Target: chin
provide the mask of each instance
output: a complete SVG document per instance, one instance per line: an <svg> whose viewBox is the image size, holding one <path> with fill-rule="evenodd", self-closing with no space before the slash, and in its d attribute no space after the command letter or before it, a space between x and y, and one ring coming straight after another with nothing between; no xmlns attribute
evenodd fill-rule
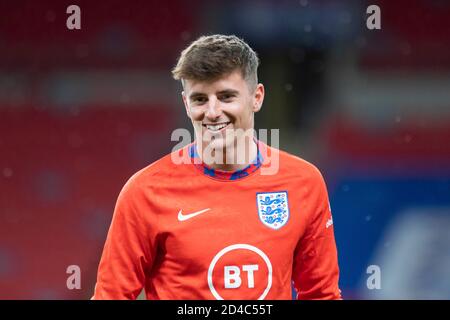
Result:
<svg viewBox="0 0 450 320"><path fill-rule="evenodd" d="M206 148L207 147L210 149L220 150L221 149L228 148L228 147L226 143L225 139L221 138L222 139L215 139L215 140L210 142L206 144Z"/></svg>

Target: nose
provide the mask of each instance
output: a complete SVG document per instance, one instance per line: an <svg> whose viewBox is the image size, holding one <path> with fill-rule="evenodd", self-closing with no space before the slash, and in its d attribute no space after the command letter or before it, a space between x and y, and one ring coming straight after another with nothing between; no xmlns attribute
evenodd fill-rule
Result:
<svg viewBox="0 0 450 320"><path fill-rule="evenodd" d="M221 112L220 101L215 97L210 97L208 100L207 109L205 115L209 121L215 121L221 116Z"/></svg>

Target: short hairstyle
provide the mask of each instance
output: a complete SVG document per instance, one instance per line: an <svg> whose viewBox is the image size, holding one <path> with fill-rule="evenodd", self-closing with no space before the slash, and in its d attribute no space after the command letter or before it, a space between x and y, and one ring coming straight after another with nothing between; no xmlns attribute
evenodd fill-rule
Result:
<svg viewBox="0 0 450 320"><path fill-rule="evenodd" d="M243 78L247 81L249 88L255 88L258 82L257 74L257 70L259 63L258 57L254 50L243 40L233 35L226 35L214 34L216 35L202 36L190 44L187 48L183 50L174 69L172 71L174 79L181 80L184 86L183 80L187 80L206 81L215 80L236 70L240 70Z"/></svg>

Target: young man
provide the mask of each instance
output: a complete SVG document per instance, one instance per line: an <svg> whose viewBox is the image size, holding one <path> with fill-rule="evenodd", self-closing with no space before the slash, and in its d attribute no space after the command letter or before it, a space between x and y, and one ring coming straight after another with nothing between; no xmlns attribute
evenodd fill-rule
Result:
<svg viewBox="0 0 450 320"><path fill-rule="evenodd" d="M181 80L184 89L182 96L187 114L192 121L196 138L195 142L159 160L135 174L125 185L119 196L99 267L94 299L135 299L144 287L147 299L291 299L293 282L299 299L341 299L338 283L339 272L332 220L326 187L320 172L310 163L262 143L253 135L254 113L260 111L264 96L264 86L257 81L258 59L254 51L243 41L235 36L212 35L199 38L183 51L173 72L175 79ZM267 170L277 161L276 170ZM173 161L184 157L187 161Z"/></svg>

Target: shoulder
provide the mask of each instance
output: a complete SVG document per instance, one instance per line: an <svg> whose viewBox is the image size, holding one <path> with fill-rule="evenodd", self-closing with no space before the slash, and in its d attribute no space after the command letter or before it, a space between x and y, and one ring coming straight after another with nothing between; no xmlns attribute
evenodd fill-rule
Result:
<svg viewBox="0 0 450 320"><path fill-rule="evenodd" d="M122 191L125 192L131 192L139 190L153 188L156 186L164 185L165 183L172 184L174 180L186 175L187 170L186 170L189 160L187 158L189 145L178 150L171 152L136 172L131 176L125 184Z"/></svg>
<svg viewBox="0 0 450 320"><path fill-rule="evenodd" d="M318 167L310 162L300 157L279 149L267 145L267 155L270 162L279 160L279 169L282 174L287 175L292 175L299 178L310 180L313 182L322 182L323 178L322 174Z"/></svg>

